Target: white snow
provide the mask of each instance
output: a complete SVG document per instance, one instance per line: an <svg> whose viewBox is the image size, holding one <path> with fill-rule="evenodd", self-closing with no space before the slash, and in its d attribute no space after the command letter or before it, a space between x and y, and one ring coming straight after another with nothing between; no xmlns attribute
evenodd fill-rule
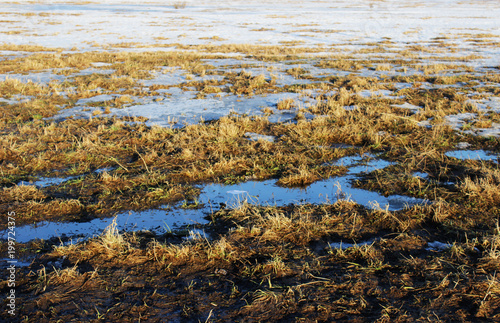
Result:
<svg viewBox="0 0 500 323"><path fill-rule="evenodd" d="M389 0L383 1L361 0L341 0L330 2L316 0L248 1L221 0L217 1L186 0L186 8L175 10L172 2L152 1L138 5L136 1L124 0L111 0L96 2L53 0L5 2L0 4L0 11L12 19L16 13L37 13L0 26L3 42L17 44L36 44L51 47L89 49L95 46L105 48L110 45L125 43L139 43L152 48L160 48L156 45L169 46L174 43L187 44L221 44L239 43L281 45L285 42L298 42L302 46L320 47L338 46L348 49L361 44L391 40L395 49L402 48L409 43L425 44L439 37L456 42L459 53L487 54L487 61L498 61L494 56L498 54L498 47L484 49L466 40L477 34L500 35L500 1L422 0ZM48 12L55 15L37 15Z"/></svg>

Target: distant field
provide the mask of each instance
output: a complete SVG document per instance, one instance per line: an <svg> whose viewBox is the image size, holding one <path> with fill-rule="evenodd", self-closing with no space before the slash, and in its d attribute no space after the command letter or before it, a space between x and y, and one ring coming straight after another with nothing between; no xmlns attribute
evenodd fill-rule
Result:
<svg viewBox="0 0 500 323"><path fill-rule="evenodd" d="M492 322L500 319L500 172L499 168L500 126L500 3L496 1L367 1L151 1L146 4L115 0L111 1L3 1L0 5L0 189L2 279L0 287L5 297L0 317L13 321L145 321L150 322L317 321L395 322L408 321Z"/></svg>

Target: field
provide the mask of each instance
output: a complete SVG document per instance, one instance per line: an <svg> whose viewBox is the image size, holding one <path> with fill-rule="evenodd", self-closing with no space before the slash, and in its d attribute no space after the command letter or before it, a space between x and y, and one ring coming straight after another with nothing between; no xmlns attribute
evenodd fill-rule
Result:
<svg viewBox="0 0 500 323"><path fill-rule="evenodd" d="M102 1L3 1L0 6L0 229L2 320L13 322L320 322L500 322L500 24L500 4L496 1L416 0L292 1L154 1L139 5L131 0Z"/></svg>

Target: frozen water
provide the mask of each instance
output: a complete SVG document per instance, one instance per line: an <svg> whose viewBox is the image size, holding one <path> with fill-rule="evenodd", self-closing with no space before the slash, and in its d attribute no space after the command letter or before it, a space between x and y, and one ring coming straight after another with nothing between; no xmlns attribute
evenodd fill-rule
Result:
<svg viewBox="0 0 500 323"><path fill-rule="evenodd" d="M280 45L284 42L299 42L300 46L318 47L336 46L348 50L363 48L366 43L376 43L390 39L394 48L398 49L414 42L425 44L445 35L456 43L459 56L462 51L473 51L478 54L486 54L485 64L496 61L498 48L478 46L467 41L463 34L488 33L499 36L498 19L500 12L500 4L496 1L422 0L391 0L374 2L369 0L344 0L329 2L313 0L289 1L279 4L262 0L252 1L186 1L186 8L174 10L173 6L162 1L152 1L139 6L136 2L125 0L111 0L88 3L56 1L23 1L2 3L2 11L7 13L54 12L59 14L49 18L37 15L26 17L20 21L1 25L0 30L3 34L2 42L17 44L38 44L51 47L89 49L123 43L140 43L152 50L174 43L187 44L225 44L242 43ZM9 33L14 28L23 28L23 34Z"/></svg>
<svg viewBox="0 0 500 323"><path fill-rule="evenodd" d="M389 40L393 53L376 53L380 57L397 57L398 51L407 49L416 44L425 46L436 38L446 35L445 45L453 43L456 54L444 50L443 54L412 51L423 60L434 60L442 56L483 55L483 59L474 59L463 64L475 66L498 66L499 48L474 44L465 39L478 33L500 35L498 20L500 13L500 3L495 1L425 0L342 0L331 2L315 0L289 1L279 4L267 1L188 0L186 8L176 11L170 3L154 0L142 5L126 0L111 0L96 2L69 2L60 0L4 2L0 4L1 12L11 14L35 13L24 17L18 22L0 25L3 42L9 44L25 44L61 47L64 51L109 50L116 50L111 45L123 42L144 44L145 48L121 48L117 50L134 51L177 50L175 43L186 45L207 44L252 44L281 45L285 42L291 42L320 51L309 56L330 55L336 52L359 58L372 58L372 53L355 53L361 49L370 49L369 43L385 46L383 41ZM275 181L251 182L229 186L213 184L204 187L199 199L208 206L198 210L179 210L165 209L120 213L118 221L122 229L151 228L157 230L188 223L203 222L203 215L210 211L208 204L216 205L246 198L255 198L258 202L280 205L296 202L319 203L340 198L349 198L368 207L376 205L393 210L424 201L401 196L384 197L377 193L354 188L350 184L357 174L388 166L389 162L381 160L366 161L358 156L339 160L349 167L347 175L314 183L305 189L289 189L276 186ZM108 116L138 116L148 118L147 124L169 126L174 122L181 123L217 119L232 112L262 116L261 108L268 107L275 109L277 101L291 96L303 105L311 103L311 98L289 93L275 93L264 96L240 97L231 94L209 95L204 99L195 99L196 91L184 91L176 87L187 81L185 69L168 67L154 73L152 80L141 80L144 88L157 84L173 87L157 91L166 94L162 101L154 102L156 96L148 99L133 97L131 104L121 109L113 108ZM245 69L255 75L263 74L268 79L275 75L278 86L312 83L285 73L288 68L303 67L313 76L343 76L348 75L369 76L381 79L383 75L424 74L416 69L381 71L366 70L351 71L313 66L315 62L301 59L291 64L281 62L265 63L232 52L216 54L228 59L205 60L219 70L242 71L241 64L249 64ZM86 236L99 233L109 224L108 219L97 219L90 223L40 223L36 229L23 229L25 239L33 237L47 238L59 234ZM93 110L85 105L115 99L118 94L103 94L91 98L79 100L76 107L62 110L56 118L77 117L91 117ZM0 76L0 81L11 78L45 84L53 80L64 81L68 76L56 74L57 70L43 70L28 74L5 74ZM112 73L109 63L96 62L89 68L69 76ZM472 101L482 111L498 112L500 108L498 97ZM447 116L447 122L459 130L465 119L475 119L475 113ZM276 111L269 118L272 122L290 120L296 116L290 111ZM31 184L42 187L59 184L69 179L43 178ZM475 130L480 135L500 136L500 125L493 124L492 128ZM380 95L397 98L392 91L383 90L371 92L363 90L358 93L363 96ZM191 76L190 80L222 79L219 75ZM421 108L405 103L398 106L416 113ZM420 88L431 89L451 86L423 83ZM412 87L411 83L397 83L396 89ZM22 27L24 31L20 36L9 31ZM36 13L57 13L49 17ZM10 59L11 53L4 53L3 59ZM430 127L429 120L418 124ZM353 105L344 107L349 110L359 108ZM16 101L3 99L2 102L11 103Z"/></svg>
<svg viewBox="0 0 500 323"><path fill-rule="evenodd" d="M459 113L461 114L451 115L445 116L446 123L456 130L460 130L462 125L463 125L466 120L474 120L477 115L476 113Z"/></svg>
<svg viewBox="0 0 500 323"><path fill-rule="evenodd" d="M33 182L20 181L17 185L30 185L35 186L41 188L58 185L60 184L79 177L84 176L82 175L76 175L78 176L56 177L43 177ZM113 170L117 168L115 167L104 167L106 168L101 168L94 171L94 173L100 174L100 173L112 171Z"/></svg>
<svg viewBox="0 0 500 323"><path fill-rule="evenodd" d="M95 173L99 174L105 172L109 172L117 168L115 167L104 167L106 168L101 168L94 171Z"/></svg>
<svg viewBox="0 0 500 323"><path fill-rule="evenodd" d="M338 242L332 242L328 243L328 246L333 249L338 249L345 250L350 248L355 247L365 246L373 244L375 240L370 240L368 241L364 241L357 243Z"/></svg>
<svg viewBox="0 0 500 323"><path fill-rule="evenodd" d="M411 174L415 177L418 177L423 179L427 179L429 176L429 174L421 172L414 172Z"/></svg>
<svg viewBox="0 0 500 323"><path fill-rule="evenodd" d="M471 145L470 143L466 142L459 142L456 146L456 148L461 149L465 149L470 147Z"/></svg>
<svg viewBox="0 0 500 323"><path fill-rule="evenodd" d="M437 241L433 241L435 242L428 242L428 247L425 249L428 251L443 251L448 249L452 247L452 245L448 243L444 243Z"/></svg>
<svg viewBox="0 0 500 323"><path fill-rule="evenodd" d="M261 109L267 107L275 107L278 101L288 98L295 98L300 101L307 100L307 97L300 99L299 94L293 93L275 93L262 96L239 97L231 94L225 94L220 97L209 95L203 99L195 99L195 92L189 91L183 91L178 88L170 88L166 93L172 94L160 101L154 102L154 97L148 98L142 103L137 98L135 104L126 105L122 108L111 108L110 113L105 116L121 116L128 117L132 116L148 118L147 125L171 126L173 120L179 124L189 123L190 124L197 123L202 119L206 121L218 119L233 112L242 114L259 115L263 115ZM93 102L98 102L112 99L116 95L99 95L91 98L79 100L76 107L61 110L53 119L57 120L72 117L78 117L91 118L93 109L83 104ZM285 111L276 110L272 117L272 122L291 120L296 115Z"/></svg>
<svg viewBox="0 0 500 323"><path fill-rule="evenodd" d="M17 268L30 266L31 262L24 261L16 259L5 258L1 258L3 259L0 259L0 269L6 269L10 266L13 265Z"/></svg>
<svg viewBox="0 0 500 323"><path fill-rule="evenodd" d="M445 153L446 156L464 160L466 159L477 160L490 160L497 161L498 159L498 154L496 154L482 150L457 150L455 151L450 151Z"/></svg>
<svg viewBox="0 0 500 323"><path fill-rule="evenodd" d="M9 79L14 79L24 83L32 82L33 83L43 84L47 84L54 80L61 81L66 80L67 76L55 74L51 69L46 71L42 71L34 73L24 74L11 74L13 73L5 74L0 74L0 82L5 81Z"/></svg>
<svg viewBox="0 0 500 323"><path fill-rule="evenodd" d="M492 127L490 128L478 128L474 129L474 133L479 136L486 137L500 137L500 124L496 123L492 123Z"/></svg>
<svg viewBox="0 0 500 323"><path fill-rule="evenodd" d="M289 42L311 49L309 54L282 62L264 62L246 56L244 45L239 53L231 52L214 54L213 59L205 59L204 63L214 66L218 71L247 71L255 75L263 74L268 80L274 76L279 87L295 84L311 84L311 80L289 75L286 70L302 66L310 76L325 76L325 81L332 76L354 75L380 78L384 75L403 75L423 72L410 66L397 70L397 66L389 66L391 71L377 71L375 67L352 70L319 67L314 57L335 60L337 55L365 59L379 59L402 56L398 52L410 49L426 64L426 60L437 62L442 57L471 55L484 56L464 63L485 69L484 66L497 66L500 49L490 46L480 46L470 43L475 34L492 34L491 39L500 36L497 18L500 14L500 3L495 1L425 0L390 0L374 2L370 0L341 0L330 3L318 0L286 1L277 5L267 1L259 0L250 2L222 0L218 1L186 1L186 8L175 11L171 3L152 1L142 5L126 0L111 0L95 2L45 1L3 2L0 6L1 12L6 15L33 13L16 22L0 25L3 42L7 44L24 44L48 46L62 49L62 53L89 50L160 51L178 50L177 45L259 44L284 46ZM244 98L223 94L219 97L209 96L203 100L193 100L195 92L186 92L160 102L151 102L134 98L132 103L123 109L111 109L111 115L149 118L147 124L168 126L176 119L180 124L216 119L233 111L244 114L261 115L259 108L276 105L262 97ZM25 74L3 74L0 80L10 77L26 82L31 81L44 84L52 80L62 81L77 75L113 73L110 62L94 62L91 67L69 76L57 75L57 69ZM141 80L145 87L156 84L176 86L187 81L185 68L159 67L159 71L154 71L152 80ZM454 54L444 48L443 53L428 53L411 48L415 45L434 44L436 37L453 46ZM79 101L76 108L62 110L58 118L73 116L90 118L93 110L83 111L86 103L97 102L90 98ZM500 111L500 102L497 97L474 101L481 110ZM400 98L388 90L361 90L358 94L362 96L380 95L389 98ZM476 134L484 136L499 136L500 126L487 129L478 129ZM271 115L272 121L288 120L293 117L288 111ZM203 77L194 75L191 80L223 79L221 75L207 75ZM423 83L422 88L454 87L462 84L446 85ZM462 124L459 116L449 118L449 122L458 129ZM373 48L375 43L389 52L362 52ZM140 44L139 48L121 46L120 43ZM408 83L398 83L395 88L405 88L413 85ZM20 35L9 32L20 27L25 31ZM403 104L401 107L416 113L416 108ZM54 15L38 15L38 13L57 13ZM345 109L356 109L355 105Z"/></svg>
<svg viewBox="0 0 500 323"><path fill-rule="evenodd" d="M393 91L387 90L363 90L357 93L357 95L359 95L362 97L366 98L375 97L379 96L387 98L391 98L395 99L395 97L391 95L393 95Z"/></svg>
<svg viewBox="0 0 500 323"><path fill-rule="evenodd" d="M500 113L500 97L489 97L484 99L478 100L468 100L466 101L474 105L481 111L485 112L489 112Z"/></svg>
<svg viewBox="0 0 500 323"><path fill-rule="evenodd" d="M40 188L57 185L67 181L79 177L77 176L72 176L68 177L61 178L55 177L45 177L41 178L34 182L30 182L22 181L17 184L20 185L32 185Z"/></svg>

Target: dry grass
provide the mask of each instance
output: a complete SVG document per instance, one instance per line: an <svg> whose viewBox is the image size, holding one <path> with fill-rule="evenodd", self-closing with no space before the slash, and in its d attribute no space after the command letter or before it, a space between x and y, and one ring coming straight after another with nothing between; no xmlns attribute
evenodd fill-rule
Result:
<svg viewBox="0 0 500 323"><path fill-rule="evenodd" d="M210 313L226 320L257 318L273 321L282 320L288 315L326 320L349 320L376 316L385 320L400 319L421 320L438 308L460 309L460 313L442 312L440 319L450 319L458 315L471 319L477 315L489 320L495 319L498 306L498 262L498 227L492 235L487 235L481 240L464 238L463 242L455 242L449 250L433 251L426 249L427 241L414 233L401 233L386 221L377 228L373 226L373 217L379 216L379 211L368 211L351 202L341 201L336 203L315 206L255 207L244 203L234 210L222 210L215 214L211 227L219 228L219 237L209 240L201 237L178 244L154 240L144 245L136 235L121 236L111 226L103 236L77 246L58 247L44 262L66 256L66 268L58 269L45 268L29 278L34 283L30 288L38 291L37 304L41 304L49 297L57 297L65 289L72 298L109 286L94 295L100 299L117 292L137 292L137 287L147 299L148 306L140 307L142 313L150 317L162 315L189 318L206 318ZM108 311L99 306L95 309L102 313L107 312L111 321L113 313L129 313L123 302L129 302L129 296L125 296ZM95 313L87 304L79 302L79 307L66 315L86 315L83 310ZM429 225L421 222L430 237L442 236L435 224ZM198 301L193 303L192 294L217 304L217 308L207 307ZM343 241L353 246L334 248L329 246L329 241ZM82 274L82 269L89 265L94 268L91 274ZM371 242L355 243L371 236L376 236ZM169 294L163 293L157 286L168 286ZM52 305L60 310L65 307L63 302ZM235 228L227 231L226 223L232 223ZM322 311L309 311L318 306L322 307ZM462 301L468 301L472 305L464 307ZM450 216L455 216L459 209L455 209ZM216 310L223 307L223 314ZM379 238L382 231L386 237ZM118 267L122 270L109 270Z"/></svg>
<svg viewBox="0 0 500 323"><path fill-rule="evenodd" d="M285 99L278 101L277 105L277 109L280 110L287 110L291 109L296 106L295 100L291 98L286 98L288 99Z"/></svg>
<svg viewBox="0 0 500 323"><path fill-rule="evenodd" d="M173 3L173 7L176 9L184 9L186 7L187 3L188 2L182 1L177 1Z"/></svg>
<svg viewBox="0 0 500 323"><path fill-rule="evenodd" d="M483 205L497 205L500 201L500 172L497 168L493 170L483 165L481 168L481 172L484 174L482 177L475 179L469 177L465 177L463 181L459 186L460 190L470 199L475 201Z"/></svg>
<svg viewBox="0 0 500 323"><path fill-rule="evenodd" d="M429 205L418 205L393 212L386 209L368 209L346 200L320 205L289 205L285 207L258 207L245 202L235 209L225 208L210 216L210 239L199 235L185 241L179 231L158 236L117 232L115 221L101 236L75 245L61 246L37 259L20 287L23 314L41 320L122 320L130 316L153 321L167 316L173 320L204 321L208 318L224 321L256 320L285 321L293 317L322 321L403 321L434 320L493 321L498 319L498 227L500 178L496 162L459 161L443 155L464 140L474 149L498 150L499 140L474 137L458 133L445 124L447 116L460 113L478 113L478 119L469 121L472 127L487 127L496 122L495 115L484 113L467 99L498 95L498 75L474 71L466 63L478 57L439 57L440 62L426 61L420 55L450 52L444 45L422 46L394 51L392 58L359 59L358 54L390 54L390 41L383 44L366 44L366 49L352 55L336 54L313 57L309 55L326 49L298 47L239 44L165 45L177 50L164 52L111 52L62 53L56 49L4 44L4 49L37 53L0 61L0 73L32 73L52 70L64 80L37 83L8 78L0 84L3 100L0 104L0 209L4 215L15 210L19 225L47 220L87 220L91 217L110 216L121 210L137 210L180 201L196 201L200 193L199 185L208 182L229 183L274 178L279 185L306 187L313 182L346 173L347 168L330 163L341 157L370 153L392 162L393 166L358 177L352 185L388 195L400 194L432 200ZM303 107L290 97L269 105L263 111L270 116L284 110L297 114L294 122L271 123L266 117L233 115L176 129L146 126L140 118L107 118L112 109L127 107L141 100L164 98L161 93L173 87L197 91L198 100L211 95L246 97L284 92L297 93L315 103ZM88 104L91 119L46 120L64 107L75 107L78 100L107 93L112 99ZM239 53L262 63L258 73L252 73L253 65L215 67L206 61L224 62L224 53ZM177 69L187 73L181 84L155 84L146 87L142 82ZM55 175L75 177L61 184L43 187L17 185L20 181ZM298 79L308 79L312 83L279 85L278 73L287 73ZM250 132L274 137L275 141L251 141L244 135ZM380 90L393 90L394 97L361 95ZM418 113L392 106L405 103L421 107ZM373 71L376 78L340 72ZM309 75L310 66L326 69L325 74ZM351 248L330 248L331 243L351 243ZM434 240L451 247L428 249ZM38 250L46 250L52 242L39 242ZM293 68L277 67L269 62L298 66ZM117 46L133 48L143 44L124 43ZM412 176L416 171L428 174L426 178ZM431 128L419 126L422 121L430 121ZM75 74L93 67L92 74ZM305 112L317 115L306 121ZM95 169L110 167L108 171L97 173ZM404 71L404 75L394 75L390 71ZM353 148L336 148L341 143ZM461 88L446 86L461 83Z"/></svg>

